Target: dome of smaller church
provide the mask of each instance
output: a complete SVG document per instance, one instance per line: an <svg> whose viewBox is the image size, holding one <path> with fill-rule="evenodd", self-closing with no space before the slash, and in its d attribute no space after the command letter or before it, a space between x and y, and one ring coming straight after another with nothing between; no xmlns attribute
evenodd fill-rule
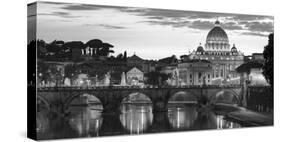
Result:
<svg viewBox="0 0 281 142"><path fill-rule="evenodd" d="M232 49L231 47L231 52L237 52L237 48L236 48L234 43Z"/></svg>
<svg viewBox="0 0 281 142"><path fill-rule="evenodd" d="M204 52L204 48L201 46L201 42L200 44L197 48L196 52Z"/></svg>

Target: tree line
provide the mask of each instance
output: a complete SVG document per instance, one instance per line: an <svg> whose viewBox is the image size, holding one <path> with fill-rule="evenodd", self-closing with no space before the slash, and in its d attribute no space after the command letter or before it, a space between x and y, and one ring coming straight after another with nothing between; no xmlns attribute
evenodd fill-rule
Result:
<svg viewBox="0 0 281 142"><path fill-rule="evenodd" d="M81 41L71 41L67 42L60 40L55 40L49 43L48 43L41 39L39 39L35 41L34 40L29 43L30 44L31 44L35 42L37 46L37 58L48 60L57 61L68 60L79 61L81 60L82 50L88 48L92 49L91 50L91 54L88 54L88 56L92 56L94 58L104 57L108 57L111 59L125 60L127 59L127 55L126 50L123 55L122 53L118 55L115 57L109 54L114 53L113 47L114 48L112 44L105 42L99 39L94 39L90 40L85 43Z"/></svg>

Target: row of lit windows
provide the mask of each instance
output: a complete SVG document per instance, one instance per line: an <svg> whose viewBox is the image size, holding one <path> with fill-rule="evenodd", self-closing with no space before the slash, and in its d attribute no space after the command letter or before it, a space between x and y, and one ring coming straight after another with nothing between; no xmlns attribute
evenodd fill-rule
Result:
<svg viewBox="0 0 281 142"><path fill-rule="evenodd" d="M238 55L238 53L234 52L196 52L197 55Z"/></svg>
<svg viewBox="0 0 281 142"><path fill-rule="evenodd" d="M218 58L221 60L235 60L235 58L234 57L228 58L230 57L224 57L226 58L223 57ZM209 60L209 59L213 60L216 58L213 57L209 57L211 58L207 57L203 58L205 57L199 57L200 60ZM195 60L195 57L194 58Z"/></svg>

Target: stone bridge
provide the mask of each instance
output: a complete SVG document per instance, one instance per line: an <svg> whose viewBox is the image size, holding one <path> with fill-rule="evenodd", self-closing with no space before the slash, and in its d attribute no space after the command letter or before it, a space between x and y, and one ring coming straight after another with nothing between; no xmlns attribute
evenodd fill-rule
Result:
<svg viewBox="0 0 281 142"><path fill-rule="evenodd" d="M222 95L227 94L233 97L238 105L242 105L244 93L242 86L239 85L235 86L200 86L178 87L165 87L157 88L159 87L149 88L127 87L115 87L111 86L107 87L46 87L37 89L37 100L39 100L49 109L59 109L63 111L68 110L70 103L76 98L82 95L87 94L94 96L99 99L103 107L103 112L107 113L108 112L113 113L119 112L120 103L121 105L123 99L134 93L141 93L147 96L152 102L154 112L167 111L167 107L168 101L177 95L181 92L185 95L188 96L198 102L203 98L209 102L207 103L212 103L217 99L218 95Z"/></svg>

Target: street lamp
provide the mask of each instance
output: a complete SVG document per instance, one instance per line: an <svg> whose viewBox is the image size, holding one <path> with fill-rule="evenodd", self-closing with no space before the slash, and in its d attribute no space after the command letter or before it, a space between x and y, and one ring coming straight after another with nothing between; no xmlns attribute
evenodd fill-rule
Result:
<svg viewBox="0 0 281 142"><path fill-rule="evenodd" d="M39 81L39 85L41 86L41 82L42 78L40 77L42 77L42 73L39 73L39 79L38 77Z"/></svg>

